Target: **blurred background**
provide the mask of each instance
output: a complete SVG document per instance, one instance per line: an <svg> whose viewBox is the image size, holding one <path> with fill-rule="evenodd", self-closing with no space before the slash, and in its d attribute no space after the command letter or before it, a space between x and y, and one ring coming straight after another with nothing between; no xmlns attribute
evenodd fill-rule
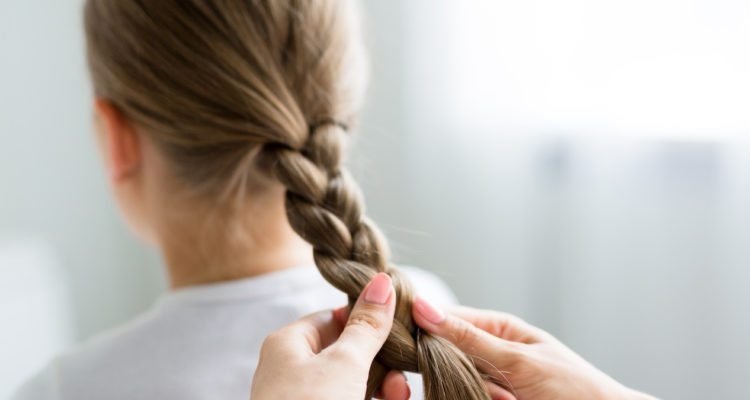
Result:
<svg viewBox="0 0 750 400"><path fill-rule="evenodd" d="M667 399L746 398L745 378L750 370L750 117L750 2L739 0L523 0L380 0L363 3L372 60L372 85L350 164L364 187L371 214L389 235L398 262L434 270L450 284L464 304L509 310L549 330L602 369L625 383ZM158 256L133 240L122 225L109 198L91 132L90 98L84 61L79 0L1 0L0 5L0 322L0 399L58 352L128 319L149 306L165 287Z"/></svg>

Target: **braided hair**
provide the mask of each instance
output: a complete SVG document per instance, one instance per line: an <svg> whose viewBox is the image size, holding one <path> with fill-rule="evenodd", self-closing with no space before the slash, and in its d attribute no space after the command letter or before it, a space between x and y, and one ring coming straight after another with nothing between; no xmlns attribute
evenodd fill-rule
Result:
<svg viewBox="0 0 750 400"><path fill-rule="evenodd" d="M342 163L350 126L354 123L364 87L363 54L351 0L88 0L84 9L89 64L96 95L106 99L142 127L174 164L176 176L188 186L200 187L208 197L225 192L234 168L250 168L253 175L262 174L279 182L286 188L285 203L287 218L295 232L312 245L315 263L325 280L346 294L352 306L367 283L379 271L390 274L398 301L392 331L371 368L366 397L370 397L390 369L422 373L427 400L488 400L482 377L469 357L447 341L418 330L411 317L413 290L405 276L389 262L388 244L373 221L366 217L361 191ZM237 190L247 187L237 183Z"/></svg>

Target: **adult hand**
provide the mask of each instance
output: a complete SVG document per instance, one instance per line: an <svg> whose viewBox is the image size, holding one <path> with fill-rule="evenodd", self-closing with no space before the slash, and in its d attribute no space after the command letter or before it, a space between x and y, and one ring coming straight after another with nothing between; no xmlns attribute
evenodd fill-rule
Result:
<svg viewBox="0 0 750 400"><path fill-rule="evenodd" d="M507 399L509 390L519 399L554 400L602 399L613 400L644 400L652 397L627 388L593 366L548 333L533 326L514 316L504 313L466 308L455 308L447 314L418 296L414 301L413 317L421 328L431 333L449 340L474 359L479 369L501 385L487 383L492 399Z"/></svg>
<svg viewBox="0 0 750 400"><path fill-rule="evenodd" d="M389 275L381 273L375 276L364 290L350 313L345 325L336 322L333 313L343 315L344 311L316 313L296 322L270 335L262 346L259 363L253 382L251 396L252 400L279 400L304 398L311 400L347 400L364 398L370 365L385 341L392 327L395 304L394 290ZM387 400L408 400L410 393L403 374L391 371L387 376L382 387L383 397Z"/></svg>

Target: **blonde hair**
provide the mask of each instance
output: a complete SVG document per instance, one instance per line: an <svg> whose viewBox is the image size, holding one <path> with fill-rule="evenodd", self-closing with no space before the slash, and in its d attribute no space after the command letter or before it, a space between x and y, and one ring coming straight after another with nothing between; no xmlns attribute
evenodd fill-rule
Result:
<svg viewBox="0 0 750 400"><path fill-rule="evenodd" d="M411 318L412 290L407 280L388 261L387 244L374 223L365 217L362 199L356 184L342 166L343 144L356 115L364 86L361 45L350 0L144 0L88 0L84 10L89 64L96 95L106 99L146 132L173 164L177 178L209 197L230 191L243 194L253 174L259 172L278 180L286 187L286 213L292 228L313 247L316 265L326 280L347 294L351 305L376 272L391 274L399 301L392 332L371 368L367 394L369 398L390 369L423 373L427 400L487 399L482 378L470 358L446 341L419 331Z"/></svg>

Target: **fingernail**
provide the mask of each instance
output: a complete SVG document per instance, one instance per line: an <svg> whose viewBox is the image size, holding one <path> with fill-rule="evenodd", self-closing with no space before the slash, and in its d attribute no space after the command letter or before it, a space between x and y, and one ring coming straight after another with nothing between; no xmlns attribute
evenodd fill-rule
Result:
<svg viewBox="0 0 750 400"><path fill-rule="evenodd" d="M438 324L442 322L445 318L444 312L424 299L418 296L416 296L414 300L414 308L416 311L418 313L428 321L434 324Z"/></svg>
<svg viewBox="0 0 750 400"><path fill-rule="evenodd" d="M365 288L364 300L369 303L384 305L387 302L393 291L391 277L384 273L378 273Z"/></svg>

